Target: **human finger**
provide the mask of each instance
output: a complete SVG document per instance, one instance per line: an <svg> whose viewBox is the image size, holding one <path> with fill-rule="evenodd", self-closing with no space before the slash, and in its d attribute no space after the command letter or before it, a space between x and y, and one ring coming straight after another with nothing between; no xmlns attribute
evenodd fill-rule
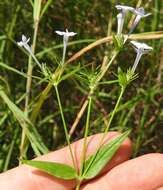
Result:
<svg viewBox="0 0 163 190"><path fill-rule="evenodd" d="M75 181L73 180L64 180L53 177L32 167L26 165L22 165L5 173L0 175L0 189L3 190L38 190L46 189L47 190L53 190L51 189L58 190L70 190L74 188L75 186ZM68 147L65 147L65 148L55 151L43 156L37 158L37 160L51 161L56 162L67 164L72 166L72 162ZM105 170L105 171L110 169L116 165L126 160L130 157L131 151L131 144L129 140L125 140L116 154L112 160L107 166ZM88 156L93 153L96 149L100 141L102 134L98 134L88 138L87 155ZM72 144L72 148L74 156L75 157L77 162L78 168L80 167L80 162L81 154L82 150L83 140L80 140ZM107 134L105 141L111 140L111 139L115 138L118 134L119 133L113 132Z"/></svg>
<svg viewBox="0 0 163 190"><path fill-rule="evenodd" d="M99 190L100 188L104 190L139 190L154 190L158 189L159 190L163 190L163 154L149 154L142 156L125 162L115 167L109 172L101 177L87 184L82 187L82 190Z"/></svg>

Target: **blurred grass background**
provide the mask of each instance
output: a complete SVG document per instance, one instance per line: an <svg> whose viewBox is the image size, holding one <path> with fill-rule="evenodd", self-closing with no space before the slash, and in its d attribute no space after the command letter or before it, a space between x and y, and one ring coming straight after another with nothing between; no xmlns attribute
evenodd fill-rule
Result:
<svg viewBox="0 0 163 190"><path fill-rule="evenodd" d="M71 40L72 44L68 50L68 57L70 57L75 53L90 43L96 40L116 32L116 12L115 5L119 3L135 7L139 5L144 7L146 11L153 14L141 22L135 32L136 33L155 31L163 31L163 3L159 0L147 0L143 1L139 0L126 1L106 0L51 0L48 8L41 19L38 32L38 36L36 48L36 55L41 62L46 63L53 71L56 67L56 64L62 55L62 45L62 39L55 34L54 30L65 30L66 27L71 31L77 32L77 36ZM149 40L147 43L153 47L154 51L149 55L143 57L137 71L140 77L130 85L125 94L121 105L112 124L111 130L123 130L127 128L134 128L131 137L134 143L135 151L135 155L139 155L150 152L163 152L163 39ZM4 0L0 2L0 84L5 87L5 90L10 99L22 110L24 110L24 100L26 81L26 77L19 75L27 72L28 56L16 46L16 42L21 40L21 35L24 34L29 37L33 35L33 13L30 1L26 0ZM19 153L19 149L21 138L21 129L16 119L2 99L0 99L0 171L4 171L18 164ZM65 139L54 90L52 89L41 110L35 126L50 150L53 150L64 145ZM87 86L81 82L78 76L73 75L63 82L62 82L59 88L66 118L69 128L70 128L86 96ZM106 126L103 122L114 106L118 93L118 85L102 85L98 88L94 98L93 111L91 115L91 128L90 135L99 132ZM76 61L70 64L66 72L69 72L79 64L84 67L84 72L89 75L101 64L103 57L111 52L112 46L108 44L104 44L95 48L88 52ZM117 71L117 64L124 70L134 63L135 53L128 44L121 53L116 62L108 72L103 82L114 78ZM37 96L46 86L45 82L39 83L38 79L34 78L32 82L31 100L31 110ZM81 120L73 136L74 140L82 137L85 120L85 114ZM27 154L30 159L33 155L33 151L30 147ZM126 33L131 25L126 23L124 33ZM38 70L34 69L33 75L39 76ZM16 69L21 73L17 73L10 68ZM45 5L47 1L43 0L41 4Z"/></svg>

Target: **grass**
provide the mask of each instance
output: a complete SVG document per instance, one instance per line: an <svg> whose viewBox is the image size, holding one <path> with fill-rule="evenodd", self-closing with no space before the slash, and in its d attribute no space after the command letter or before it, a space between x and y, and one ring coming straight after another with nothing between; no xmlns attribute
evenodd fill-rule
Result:
<svg viewBox="0 0 163 190"><path fill-rule="evenodd" d="M11 4L10 0L5 0L0 3L0 82L1 89L0 98L0 171L5 171L17 165L19 161L21 140L22 136L22 128L25 130L30 126L28 138L33 140L33 133L38 135L41 143L46 142L40 150L40 143L34 148L32 143L27 144L27 157L31 158L47 151L47 147L52 150L65 145L65 139L58 105L54 87L46 76L41 73L28 56L25 51L17 46L16 42L20 40L22 33L31 38L31 43L33 39L35 53L40 62L46 63L49 72L52 73L58 68L58 63L62 54L62 41L54 32L55 30L68 28L70 30L78 33L77 37L73 39L69 42L67 62L67 66L64 72L58 87L63 108L65 118L69 131L75 120L78 124L71 139L75 140L82 137L87 115L86 111L80 112L82 117L80 121L76 121L76 116L87 97L89 89L88 85L93 75L98 69L101 64L111 53L112 47L111 34L116 32L116 11L114 10L115 0L109 1L105 0L101 1L50 1L43 1L42 6L42 12L39 11L39 0L34 2L26 0L22 2L17 0L13 0ZM134 143L134 157L149 152L163 152L162 143L163 131L161 127L163 124L163 95L162 84L163 78L162 73L163 57L162 38L163 33L158 33L154 31L162 31L163 8L161 4L161 0L157 0L144 3L140 1L132 0L129 4L134 7L139 3L149 12L153 15L142 21L135 33L143 33L140 35L130 36L133 38L140 38L142 41L148 38L147 43L153 47L154 51L149 56L144 56L138 68L139 77L127 88L113 120L110 130L116 130L123 131L128 128L132 128L133 130L131 137ZM93 111L91 111L89 135L102 131L108 123L107 119L110 115L115 105L119 91L118 85L116 82L117 65L125 70L133 63L135 56L134 52L128 44L110 68L93 95L91 105ZM31 80L31 84L26 88L27 79ZM28 65L28 58L30 66L32 63L32 70ZM144 35L145 31L150 33ZM115 81L112 83L108 82L111 80ZM40 21L38 26L38 16ZM129 3L124 0L123 3Z"/></svg>

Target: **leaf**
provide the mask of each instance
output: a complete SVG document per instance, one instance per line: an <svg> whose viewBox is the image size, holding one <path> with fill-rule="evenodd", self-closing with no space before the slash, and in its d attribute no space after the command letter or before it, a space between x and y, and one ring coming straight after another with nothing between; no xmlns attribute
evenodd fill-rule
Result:
<svg viewBox="0 0 163 190"><path fill-rule="evenodd" d="M44 6L42 10L40 18L41 17L42 17L47 10L53 1L54 4L53 0L48 0Z"/></svg>
<svg viewBox="0 0 163 190"><path fill-rule="evenodd" d="M119 85L122 87L126 87L128 83L126 75L126 73L125 73L120 69L122 68L118 68L118 77Z"/></svg>
<svg viewBox="0 0 163 190"><path fill-rule="evenodd" d="M63 164L59 163L52 162L40 161L35 161L23 160L23 164L24 163L31 166L36 168L51 175L62 179L69 180L77 178L77 174L75 169L68 165Z"/></svg>
<svg viewBox="0 0 163 190"><path fill-rule="evenodd" d="M34 4L32 0L31 0L29 0L29 1L33 8Z"/></svg>
<svg viewBox="0 0 163 190"><path fill-rule="evenodd" d="M95 155L90 156L88 160L86 160L83 174L82 179L91 179L98 175L108 162L110 161L125 139L126 139L130 132L130 130L127 131L121 135L114 139L112 141L105 145L101 147L99 151L94 154Z"/></svg>
<svg viewBox="0 0 163 190"><path fill-rule="evenodd" d="M26 78L28 77L26 74L10 66L9 66L6 64L2 62L0 62L0 66L1 66L6 69L10 71L14 72Z"/></svg>
<svg viewBox="0 0 163 190"><path fill-rule="evenodd" d="M114 35L113 36L113 42L116 50L119 51L122 49L124 41L124 39L123 35L116 35L118 36Z"/></svg>
<svg viewBox="0 0 163 190"><path fill-rule="evenodd" d="M28 118L21 109L17 107L17 105L12 102L3 90L3 87L0 86L0 96L6 104L13 114L19 123L21 127L25 130L27 136L31 143L31 145L34 150L36 154L36 155L40 155L41 153L45 153L44 154L48 152L48 150L43 141L42 140L41 136L39 134L36 129ZM40 154L37 154L37 152L40 152Z"/></svg>

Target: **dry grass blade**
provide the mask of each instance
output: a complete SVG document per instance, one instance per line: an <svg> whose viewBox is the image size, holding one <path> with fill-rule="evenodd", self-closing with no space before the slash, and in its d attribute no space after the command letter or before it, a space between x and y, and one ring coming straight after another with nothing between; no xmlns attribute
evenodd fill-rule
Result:
<svg viewBox="0 0 163 190"><path fill-rule="evenodd" d="M112 42L113 38L112 36L108 36L108 37L103 38L96 41L90 44L86 47L82 49L71 57L66 63L70 63L74 61L80 57L87 52L96 47L104 43ZM163 31L159 31L157 32L150 32L138 34L134 34L129 37L129 39L134 40L145 40L158 39L163 38Z"/></svg>

